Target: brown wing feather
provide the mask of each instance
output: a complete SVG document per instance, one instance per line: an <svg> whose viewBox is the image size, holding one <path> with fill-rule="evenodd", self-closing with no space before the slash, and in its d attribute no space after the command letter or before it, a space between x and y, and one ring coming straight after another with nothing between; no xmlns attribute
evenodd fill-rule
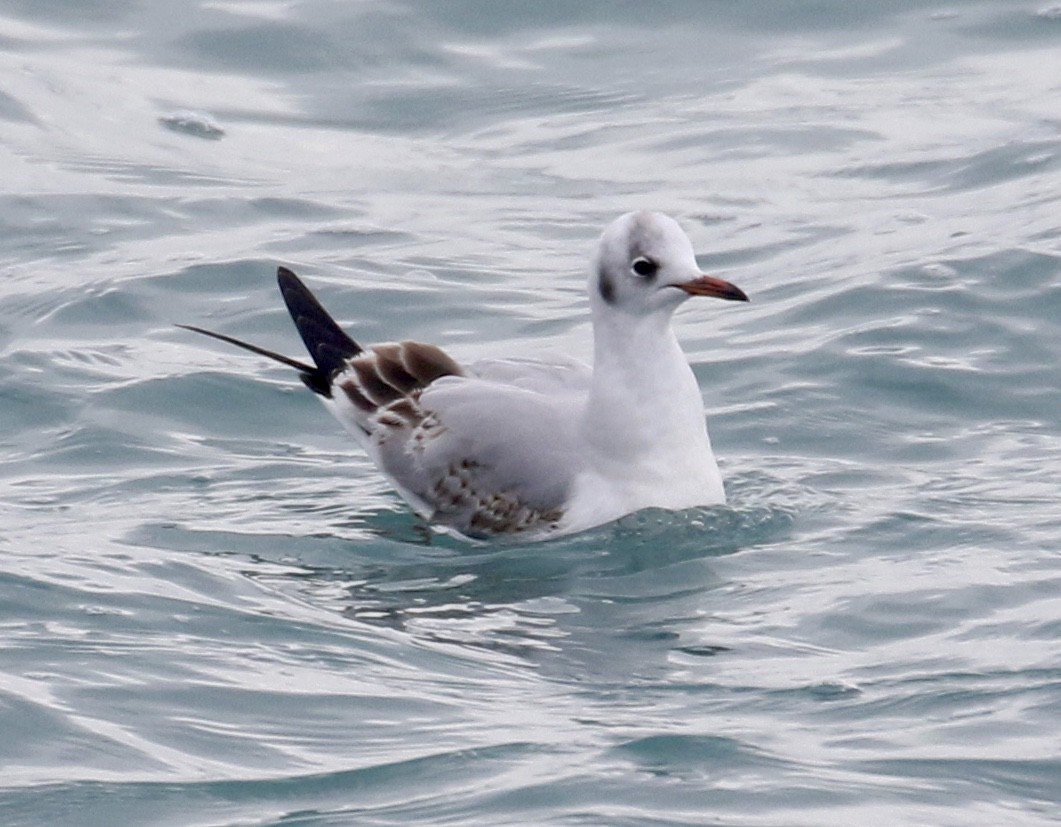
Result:
<svg viewBox="0 0 1061 827"><path fill-rule="evenodd" d="M415 402L423 390L436 380L444 376L464 376L464 370L447 354L435 346L408 341L395 344L384 344L371 347L348 359L342 371L336 378L336 382L357 409L369 415L394 407L395 413L405 419L419 419L412 412L411 402Z"/></svg>

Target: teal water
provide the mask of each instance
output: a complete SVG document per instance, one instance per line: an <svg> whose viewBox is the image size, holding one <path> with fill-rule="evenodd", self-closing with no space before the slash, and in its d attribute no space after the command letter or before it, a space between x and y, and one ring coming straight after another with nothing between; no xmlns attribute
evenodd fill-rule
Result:
<svg viewBox="0 0 1061 827"><path fill-rule="evenodd" d="M0 422L0 823L7 825L1047 825L1061 821L1061 10L1046 2L571 3L290 2L250 0L45 3L0 1ZM745 288L750 306L687 305L676 324L699 378L731 505L683 514L647 512L582 535L533 546L468 546L426 530L289 371L173 328L197 323L301 357L301 345L274 288L278 262L297 269L360 340L412 338L444 344L460 356L590 354L583 271L599 230L620 212L659 208L680 218L707 268Z"/></svg>

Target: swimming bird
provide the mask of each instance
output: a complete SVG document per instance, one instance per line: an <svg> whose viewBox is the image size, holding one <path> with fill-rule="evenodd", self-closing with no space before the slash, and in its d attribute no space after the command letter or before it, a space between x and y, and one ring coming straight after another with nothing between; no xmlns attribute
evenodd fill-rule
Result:
<svg viewBox="0 0 1061 827"><path fill-rule="evenodd" d="M584 530L651 506L674 510L725 503L723 484L707 432L699 386L671 326L672 313L688 298L702 296L748 302L746 294L729 282L701 273L688 237L674 219L657 212L631 212L613 221L601 235L588 283L593 331L593 366L571 359L546 362L523 359L485 360L462 364L435 345L406 341L362 347L340 328L298 277L284 266L278 269L279 288L313 363L299 361L223 334L188 325L179 326L237 346L296 369L304 383L355 438L408 504L429 522L475 539L507 534L533 540Z"/></svg>

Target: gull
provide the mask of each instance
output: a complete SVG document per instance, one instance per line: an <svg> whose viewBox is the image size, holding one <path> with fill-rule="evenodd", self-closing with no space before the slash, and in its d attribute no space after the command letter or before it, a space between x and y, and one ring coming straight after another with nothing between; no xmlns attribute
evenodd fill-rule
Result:
<svg viewBox="0 0 1061 827"><path fill-rule="evenodd" d="M290 366L356 440L412 509L435 526L475 540L512 534L529 541L578 532L650 507L674 510L725 503L724 487L707 432L700 388L670 324L674 311L689 298L702 296L748 302L746 294L730 282L701 273L687 235L673 218L657 212L630 212L618 218L603 231L590 272L588 288L593 330L593 367L576 360L495 359L461 363L434 345L408 341L363 347L345 333L292 270L280 266L277 279L285 304L313 361L312 365L234 338L191 325L178 325Z"/></svg>

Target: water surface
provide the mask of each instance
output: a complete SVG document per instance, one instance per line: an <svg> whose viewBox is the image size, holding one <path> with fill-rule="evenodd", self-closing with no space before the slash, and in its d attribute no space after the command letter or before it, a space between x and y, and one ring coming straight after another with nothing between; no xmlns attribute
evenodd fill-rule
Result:
<svg viewBox="0 0 1061 827"><path fill-rule="evenodd" d="M1061 10L1017 2L760 3L570 4L266 1L34 3L0 2L0 268L0 438L5 458L0 476L0 821L6 824L987 825L1056 823L1061 796L1061 520L1057 505L1061 464ZM688 230L704 267L744 287L751 305L688 304L675 323L700 381L731 504L682 514L648 511L584 534L537 545L468 546L418 522L289 370L174 329L173 322L199 323L300 357L300 345L272 281L278 262L297 269L360 340L412 338L444 344L459 356L591 354L584 272L599 230L619 213L643 207L671 212Z"/></svg>

